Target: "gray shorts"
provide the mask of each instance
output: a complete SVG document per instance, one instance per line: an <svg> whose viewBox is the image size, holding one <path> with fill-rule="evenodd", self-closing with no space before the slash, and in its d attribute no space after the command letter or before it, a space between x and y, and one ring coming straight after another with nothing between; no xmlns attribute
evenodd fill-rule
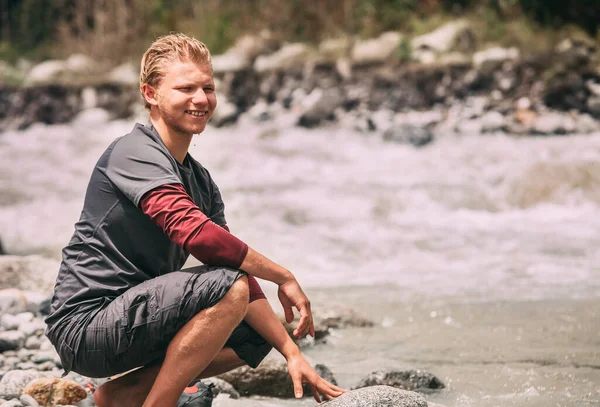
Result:
<svg viewBox="0 0 600 407"><path fill-rule="evenodd" d="M130 289L115 299L92 319L83 336L82 342L69 369L88 377L107 377L139 367L152 364L163 359L168 345L177 332L194 316L202 310L213 306L219 302L237 279L245 274L241 271L225 267L199 266L160 276L144 282ZM239 357L252 367L256 367L271 350L271 346L255 331L243 321L234 331L225 346L233 349Z"/></svg>

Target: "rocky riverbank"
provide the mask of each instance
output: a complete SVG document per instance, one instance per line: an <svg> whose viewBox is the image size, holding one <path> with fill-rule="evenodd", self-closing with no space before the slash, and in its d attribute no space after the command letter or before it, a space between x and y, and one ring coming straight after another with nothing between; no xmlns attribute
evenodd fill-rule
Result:
<svg viewBox="0 0 600 407"><path fill-rule="evenodd" d="M521 135L546 135L595 132L600 130L600 52L595 41L582 35L565 38L551 51L541 54L530 54L523 50L476 44L468 22L460 20L448 24L427 35L409 39L399 32L388 32L367 41L345 38L325 40L316 47L300 43L280 44L266 33L243 37L225 54L213 56L213 65L219 93L219 105L212 123L221 126L236 122L241 115L248 114L255 121L267 121L284 114L291 114L296 125L306 127L321 126L336 123L366 132L380 131L388 140L413 142L418 145L426 144L440 133L483 133L500 131ZM36 122L51 123L67 123L87 109L101 108L106 110L108 119L126 117L141 111L136 68L130 63L102 72L100 64L82 55L74 55L65 61L48 61L32 67L22 62L19 68L0 63L0 82L21 83L21 86L0 86L0 129L23 129ZM419 129L426 130L426 135L419 135Z"/></svg>
<svg viewBox="0 0 600 407"><path fill-rule="evenodd" d="M45 280L41 281L34 276L45 275L52 276L57 266L56 262L36 256L0 256L0 320L0 405L8 407L74 405L81 407L94 406L92 389L106 380L92 379L71 372L64 379L61 361L53 346L44 335L46 326L43 319L49 310L49 291ZM400 371L391 370L372 372L354 386L354 391L330 404L337 406L404 405L408 407L427 406L426 398L412 391L426 394L445 388L441 381L429 373L417 370ZM271 355L257 369L241 368L206 381L213 383L215 395L222 394L234 399L256 395L275 398L293 398L293 386L283 359ZM327 312L315 312L321 317L317 320L318 346L327 346L326 336L345 327L372 327L373 323L350 309L338 306L327 306ZM334 374L324 365L316 364L315 368L321 376L333 383L337 383ZM315 346L315 341L300 341L300 346ZM31 290L37 280L38 289L46 291ZM310 389L305 388L305 396L310 397ZM392 404L381 404L386 400L394 400Z"/></svg>

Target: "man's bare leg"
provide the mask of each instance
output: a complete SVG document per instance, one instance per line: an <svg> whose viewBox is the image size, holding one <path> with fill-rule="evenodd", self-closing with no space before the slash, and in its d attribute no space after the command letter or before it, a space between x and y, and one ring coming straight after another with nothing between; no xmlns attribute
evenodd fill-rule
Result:
<svg viewBox="0 0 600 407"><path fill-rule="evenodd" d="M98 387L94 394L94 398L95 402L98 407L137 407L142 405L152 387L161 367L162 361L156 363L130 372L113 380L111 380ZM247 364L230 348L223 348L213 360L196 379L212 377L229 371Z"/></svg>
<svg viewBox="0 0 600 407"><path fill-rule="evenodd" d="M95 393L95 400L98 407L140 406L145 398L144 406L175 406L184 388L196 377L207 377L224 372L244 364L230 348L223 349L224 343L244 317L248 304L248 291L247 278L243 277L234 283L229 291L218 304L197 314L178 332L170 343L163 362L134 371L100 386ZM216 359L214 365L210 362Z"/></svg>

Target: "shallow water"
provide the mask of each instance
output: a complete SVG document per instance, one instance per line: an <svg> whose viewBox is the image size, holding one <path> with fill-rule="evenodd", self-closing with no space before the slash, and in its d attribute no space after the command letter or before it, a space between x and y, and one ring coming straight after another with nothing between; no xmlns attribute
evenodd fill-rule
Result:
<svg viewBox="0 0 600 407"><path fill-rule="evenodd" d="M228 220L233 232L258 250L294 271L315 302L341 301L377 321L376 328L338 330L328 344L309 348L306 353L315 361L329 365L343 386L351 387L367 372L384 367L425 369L437 375L449 388L427 398L448 406L585 406L600 405L600 190L600 135L545 138L514 138L502 134L478 137L441 136L433 145L420 149L382 142L376 134L364 135L342 126L308 131L292 127L284 116L273 123L259 126L246 118L233 128L209 129L193 141L191 154L210 170L224 195ZM64 126L34 126L24 131L0 134L0 236L7 251L14 253L40 253L59 258L61 247L68 241L80 212L87 181L95 161L112 139L131 130L133 121L97 122L79 121ZM297 401L217 400L216 406L298 405ZM265 289L271 297L274 289L266 282Z"/></svg>

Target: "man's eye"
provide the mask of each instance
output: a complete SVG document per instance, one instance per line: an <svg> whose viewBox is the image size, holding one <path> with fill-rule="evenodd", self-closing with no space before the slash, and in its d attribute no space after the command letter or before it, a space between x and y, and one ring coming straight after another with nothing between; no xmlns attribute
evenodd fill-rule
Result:
<svg viewBox="0 0 600 407"><path fill-rule="evenodd" d="M184 91L191 91L192 89L192 87L180 87L177 89Z"/></svg>
<svg viewBox="0 0 600 407"><path fill-rule="evenodd" d="M204 91L207 92L213 92L214 90L214 88L210 87L204 88Z"/></svg>

